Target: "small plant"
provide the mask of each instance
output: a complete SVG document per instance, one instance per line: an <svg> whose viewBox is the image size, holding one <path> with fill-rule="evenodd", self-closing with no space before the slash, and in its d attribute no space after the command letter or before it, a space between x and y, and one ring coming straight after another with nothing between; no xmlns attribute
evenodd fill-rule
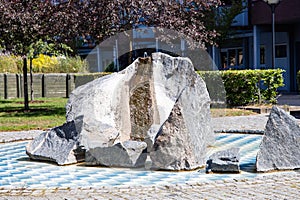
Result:
<svg viewBox="0 0 300 200"><path fill-rule="evenodd" d="M53 70L58 68L59 62L57 57L45 55L44 54L40 54L38 57L33 59L32 62L32 69L34 73L45 72L43 73L51 72L55 71Z"/></svg>

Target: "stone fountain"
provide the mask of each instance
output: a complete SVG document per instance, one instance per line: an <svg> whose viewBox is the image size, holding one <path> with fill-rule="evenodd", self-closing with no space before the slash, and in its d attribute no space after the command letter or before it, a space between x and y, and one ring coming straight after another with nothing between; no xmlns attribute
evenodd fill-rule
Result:
<svg viewBox="0 0 300 200"><path fill-rule="evenodd" d="M53 161L60 165L72 164L84 161L86 165L92 165L120 167L143 167L147 158L151 160L153 169L172 170L190 170L205 166L207 147L214 143L215 137L211 127L210 106L210 99L205 83L194 70L194 66L188 58L174 57L161 53L154 53L151 57L139 58L122 71L102 77L75 89L72 93L66 106L66 123L43 133L28 144L26 151L30 158L37 160Z"/></svg>

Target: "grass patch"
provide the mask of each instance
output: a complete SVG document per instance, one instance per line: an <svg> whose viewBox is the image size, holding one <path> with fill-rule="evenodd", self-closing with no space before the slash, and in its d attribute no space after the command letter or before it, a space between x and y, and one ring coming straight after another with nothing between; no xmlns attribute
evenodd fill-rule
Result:
<svg viewBox="0 0 300 200"><path fill-rule="evenodd" d="M63 124L65 121L65 105L68 99L64 98L39 98L34 101L30 103L30 111L24 111L23 99L0 100L0 131L10 131L33 130L44 130Z"/></svg>
<svg viewBox="0 0 300 200"><path fill-rule="evenodd" d="M65 106L68 99L64 98L37 98L35 101L30 103L30 111L24 111L23 99L0 100L0 132L7 131L37 130L44 130L55 127L61 125L65 122ZM258 114L248 110L232 108L220 109L212 108L211 113L212 117L236 116L251 115Z"/></svg>
<svg viewBox="0 0 300 200"><path fill-rule="evenodd" d="M217 117L234 116L241 116L256 115L257 113L250 110L241 109L233 108L221 108L223 109L217 108L211 108L211 116L213 117Z"/></svg>

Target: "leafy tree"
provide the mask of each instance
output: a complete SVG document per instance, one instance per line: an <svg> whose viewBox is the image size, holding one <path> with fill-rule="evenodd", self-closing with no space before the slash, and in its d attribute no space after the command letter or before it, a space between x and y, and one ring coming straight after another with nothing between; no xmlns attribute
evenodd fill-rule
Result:
<svg viewBox="0 0 300 200"><path fill-rule="evenodd" d="M27 57L30 52L31 46L33 44L40 40L43 40L51 38L57 41L66 43L70 38L74 38L77 34L76 30L77 30L79 24L77 19L78 15L78 9L74 9L75 4L66 4L66 3L55 5L50 1L24 0L14 0L10 1L4 0L0 0L0 38L4 41L5 49L13 53L23 56L23 68L24 90L24 106L25 110L29 110L27 74Z"/></svg>
<svg viewBox="0 0 300 200"><path fill-rule="evenodd" d="M140 25L144 25L154 27L160 27L163 35L164 29L168 29L178 32L180 37L190 38L188 43L191 48L199 47L204 48L207 43L212 44L218 33L212 28L207 28L205 22L207 12L213 9L220 4L220 0L164 0L160 1L154 0L90 0L86 1L78 0L67 1L63 0L57 4L53 4L51 0L0 0L0 37L5 43L5 48L12 52L23 56L24 94L25 109L29 109L27 89L27 56L30 50L30 45L34 44L40 40L44 41L51 39L57 44L63 43L70 44L77 37L81 35L91 35L100 42L109 37L125 30L129 30ZM175 39L166 33L164 36L166 40Z"/></svg>

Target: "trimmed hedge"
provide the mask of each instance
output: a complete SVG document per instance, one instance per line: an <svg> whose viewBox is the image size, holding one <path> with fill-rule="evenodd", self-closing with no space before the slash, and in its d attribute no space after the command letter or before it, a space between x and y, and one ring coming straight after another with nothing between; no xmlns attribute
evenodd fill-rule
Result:
<svg viewBox="0 0 300 200"><path fill-rule="evenodd" d="M216 71L198 71L199 75L204 79L207 84L207 87L213 101L217 98L222 95L226 96L226 103L230 106L239 106L258 103L273 103L273 104L277 102L276 98L277 94L277 88L284 86L283 81L284 83L283 74L284 70L280 69L271 69L267 70L238 70ZM220 76L223 81L226 94L223 91L219 96L214 89L213 80L220 79Z"/></svg>

